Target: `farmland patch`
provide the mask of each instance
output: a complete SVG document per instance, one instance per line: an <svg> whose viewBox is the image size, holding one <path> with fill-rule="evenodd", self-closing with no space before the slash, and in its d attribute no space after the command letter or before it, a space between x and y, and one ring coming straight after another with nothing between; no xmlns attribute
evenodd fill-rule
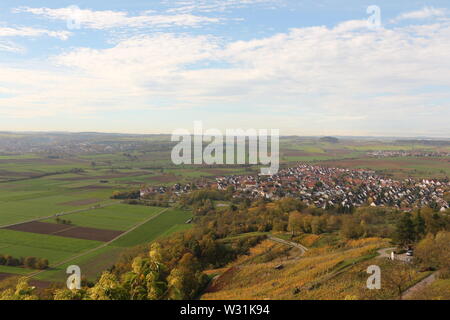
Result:
<svg viewBox="0 0 450 320"><path fill-rule="evenodd" d="M71 206L78 206L87 205L100 202L101 200L93 198L91 199L85 199L72 201L61 203L58 205Z"/></svg>
<svg viewBox="0 0 450 320"><path fill-rule="evenodd" d="M81 227L59 224L40 222L36 221L13 226L6 228L8 229L18 231L35 233L42 234L49 234L72 238L91 240L106 242L111 240L115 238L121 234L121 231L109 230L85 227Z"/></svg>

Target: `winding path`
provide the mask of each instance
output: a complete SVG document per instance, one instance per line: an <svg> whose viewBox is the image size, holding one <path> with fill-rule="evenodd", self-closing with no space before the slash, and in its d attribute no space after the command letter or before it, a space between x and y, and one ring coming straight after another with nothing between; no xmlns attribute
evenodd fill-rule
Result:
<svg viewBox="0 0 450 320"><path fill-rule="evenodd" d="M438 272L435 272L420 281L402 293L402 299L408 299L412 298L415 293L420 290L431 284L436 280L437 280Z"/></svg>
<svg viewBox="0 0 450 320"><path fill-rule="evenodd" d="M302 252L302 256L307 250L308 252L308 248L298 243L297 243L272 236L268 236L268 239L272 241L273 241L286 245L300 249Z"/></svg>

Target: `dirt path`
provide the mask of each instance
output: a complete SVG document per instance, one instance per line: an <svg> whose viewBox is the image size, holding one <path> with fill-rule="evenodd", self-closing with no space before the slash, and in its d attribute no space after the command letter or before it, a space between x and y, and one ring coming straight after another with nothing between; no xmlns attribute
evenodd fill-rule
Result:
<svg viewBox="0 0 450 320"><path fill-rule="evenodd" d="M387 252L390 251L392 251L396 249L397 248L394 247L390 248L386 248L380 249L376 252L379 254L378 258L390 258L391 256L391 254Z"/></svg>
<svg viewBox="0 0 450 320"><path fill-rule="evenodd" d="M380 249L376 252L380 255L376 258L386 258L390 259L391 257L391 252L397 249L398 248L392 247L394 248L386 248ZM395 254L394 261L399 261L406 262L408 263L412 261L412 257L409 257L405 254Z"/></svg>
<svg viewBox="0 0 450 320"><path fill-rule="evenodd" d="M423 279L405 291L402 295L402 299L409 299L418 291L431 284L437 279L438 273L439 272L435 272Z"/></svg>
<svg viewBox="0 0 450 320"><path fill-rule="evenodd" d="M298 243L293 242L289 241L279 238L272 236L268 236L268 239L272 241L273 241L286 245L300 249L302 252L302 256L307 250L308 252L308 248Z"/></svg>

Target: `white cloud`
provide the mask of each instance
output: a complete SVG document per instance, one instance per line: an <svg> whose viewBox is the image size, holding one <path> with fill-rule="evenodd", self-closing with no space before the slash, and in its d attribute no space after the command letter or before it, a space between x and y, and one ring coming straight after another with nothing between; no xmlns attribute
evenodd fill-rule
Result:
<svg viewBox="0 0 450 320"><path fill-rule="evenodd" d="M28 27L0 27L0 37L38 37L45 36L54 37L63 40L67 40L71 33L67 31L53 31L44 29L40 29Z"/></svg>
<svg viewBox="0 0 450 320"><path fill-rule="evenodd" d="M19 53L24 52L24 48L18 45L13 42L6 40L0 40L0 51L4 51L8 52Z"/></svg>
<svg viewBox="0 0 450 320"><path fill-rule="evenodd" d="M228 10L233 9L245 8L251 6L254 8L256 6L268 8L273 8L277 6L281 6L285 4L285 0L183 0L174 2L169 0L165 2L173 7L167 11L170 12L184 13L197 12L223 12Z"/></svg>
<svg viewBox="0 0 450 320"><path fill-rule="evenodd" d="M21 53L25 52L25 48L8 39L9 40L3 39L6 38L24 37L31 38L35 38L45 36L56 38L63 40L67 40L71 34L70 32L66 31L53 31L45 29L34 28L30 27L0 27L0 51L3 51L17 53Z"/></svg>
<svg viewBox="0 0 450 320"><path fill-rule="evenodd" d="M440 8L428 7L426 6L419 10L403 13L401 14L392 21L395 22L406 20L422 20L432 18L443 17L449 14L449 10L445 8Z"/></svg>
<svg viewBox="0 0 450 320"><path fill-rule="evenodd" d="M58 8L54 9L50 8L39 8L21 7L14 10L15 13L25 12L55 20L67 21L78 24L82 28L101 29L105 29L127 27L137 28L152 27L160 28L167 27L193 27L211 23L216 23L220 22L220 18L214 18L189 14L175 14L167 15L155 14L151 11L147 11L143 15L131 16L126 12L106 10L102 11L95 11L88 9L81 9L77 7Z"/></svg>
<svg viewBox="0 0 450 320"><path fill-rule="evenodd" d="M361 21L348 21L331 28L323 26L293 29L288 32L254 40L229 42L212 37L164 33L138 36L123 40L108 49L77 48L52 58L47 69L0 67L0 84L11 92L10 97L0 99L0 109L3 114L23 116L64 113L87 114L125 110L204 108L219 110L234 108L233 117L240 116L255 127L262 125L261 116L271 123L270 127L280 127L295 133L354 132L383 135L433 130L439 134L450 135L448 124L450 113L450 79L447 72L450 68L450 23L444 21L439 23L373 30L365 29ZM221 119L233 127L236 121L224 115Z"/></svg>

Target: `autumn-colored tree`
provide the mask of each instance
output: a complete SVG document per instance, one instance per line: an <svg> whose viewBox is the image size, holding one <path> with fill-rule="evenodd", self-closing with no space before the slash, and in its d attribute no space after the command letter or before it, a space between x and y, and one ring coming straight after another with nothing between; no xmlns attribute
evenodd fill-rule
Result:
<svg viewBox="0 0 450 320"><path fill-rule="evenodd" d="M384 271L381 275L381 279L382 289L389 291L392 291L395 296L399 299L401 299L403 293L411 284L414 274L414 270L408 264L400 263L396 261L386 261L387 267L383 269Z"/></svg>
<svg viewBox="0 0 450 320"><path fill-rule="evenodd" d="M36 287L31 286L30 287L26 278L22 278L20 279L19 279L17 284L15 288L13 289L7 289L0 293L0 300L37 300L38 296L34 294L35 288Z"/></svg>
<svg viewBox="0 0 450 320"><path fill-rule="evenodd" d="M98 300L122 300L129 299L129 296L125 290L120 283L115 275L108 271L103 273L97 283L93 287L88 289L87 294L87 299Z"/></svg>
<svg viewBox="0 0 450 320"><path fill-rule="evenodd" d="M198 293L201 288L206 284L207 278L201 271L200 265L195 257L190 253L186 253L179 262L178 266L172 270L168 278L169 292L169 299L193 299Z"/></svg>
<svg viewBox="0 0 450 320"><path fill-rule="evenodd" d="M435 235L429 234L422 240L418 243L415 249L415 254L417 261L423 265L423 266L441 270L441 274L444 278L450 275L450 232L442 231Z"/></svg>
<svg viewBox="0 0 450 320"><path fill-rule="evenodd" d="M164 298L167 290L167 284L165 278L165 267L162 262L161 247L159 243L153 243L147 257L143 258L139 256L134 259L131 265L131 271L125 274L122 279L123 286L131 300L144 300L146 299L155 300Z"/></svg>
<svg viewBox="0 0 450 320"><path fill-rule="evenodd" d="M64 289L58 289L54 290L53 295L53 299L56 300L83 300L87 299L87 293L86 289L76 289L70 290L66 288Z"/></svg>
<svg viewBox="0 0 450 320"><path fill-rule="evenodd" d="M341 234L344 238L349 239L356 239L360 238L363 234L364 232L363 228L359 222L354 218L350 216L346 216L346 217L342 219L341 232Z"/></svg>
<svg viewBox="0 0 450 320"><path fill-rule="evenodd" d="M288 229L291 233L292 231L292 235L295 235L295 232L300 232L302 229L302 217L301 213L297 211L292 211L289 216Z"/></svg>

